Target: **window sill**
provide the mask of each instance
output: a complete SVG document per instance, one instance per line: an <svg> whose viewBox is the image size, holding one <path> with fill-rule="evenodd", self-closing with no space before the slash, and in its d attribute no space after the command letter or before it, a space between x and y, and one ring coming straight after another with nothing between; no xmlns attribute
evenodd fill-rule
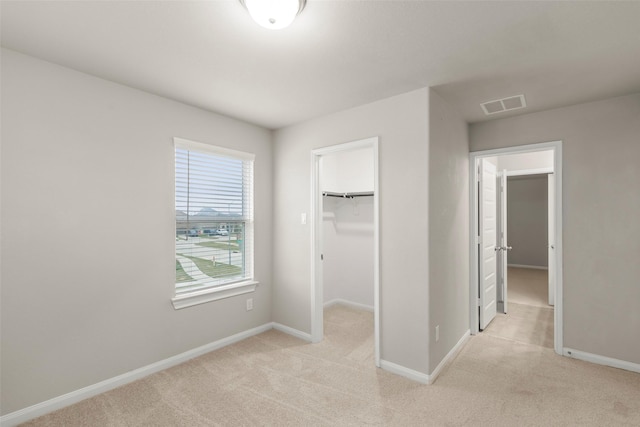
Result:
<svg viewBox="0 0 640 427"><path fill-rule="evenodd" d="M211 288L203 289L176 296L171 300L174 308L176 310L188 307L235 296L247 293L254 292L259 282L251 280Z"/></svg>

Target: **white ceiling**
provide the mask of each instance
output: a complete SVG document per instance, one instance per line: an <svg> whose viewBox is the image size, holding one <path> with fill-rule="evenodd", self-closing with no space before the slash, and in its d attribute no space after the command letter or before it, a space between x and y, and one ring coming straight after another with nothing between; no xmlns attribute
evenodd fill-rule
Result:
<svg viewBox="0 0 640 427"><path fill-rule="evenodd" d="M432 86L470 122L504 117L640 91L640 2L471 2L308 0L306 8L290 28L278 31L264 29L253 22L237 0L205 1L1 1L2 46L113 81L273 129L426 86ZM486 117L478 105L482 102L524 93L528 108Z"/></svg>

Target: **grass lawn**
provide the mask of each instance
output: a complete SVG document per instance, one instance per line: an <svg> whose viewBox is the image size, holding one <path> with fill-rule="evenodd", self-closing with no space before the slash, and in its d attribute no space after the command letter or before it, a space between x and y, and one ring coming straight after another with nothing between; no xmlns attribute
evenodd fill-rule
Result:
<svg viewBox="0 0 640 427"><path fill-rule="evenodd" d="M187 258L194 262L198 268L205 274L213 278L216 278L232 276L238 276L242 274L242 269L236 266L222 263L218 262L214 265L213 261L191 256L181 255Z"/></svg>
<svg viewBox="0 0 640 427"><path fill-rule="evenodd" d="M176 260L176 283L181 283L193 281L193 277L192 279L184 270L178 260Z"/></svg>

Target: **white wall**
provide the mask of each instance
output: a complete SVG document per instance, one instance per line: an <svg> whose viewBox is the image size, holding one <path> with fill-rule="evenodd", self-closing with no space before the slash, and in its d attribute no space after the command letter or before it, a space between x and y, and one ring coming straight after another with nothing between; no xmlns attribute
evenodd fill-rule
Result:
<svg viewBox="0 0 640 427"><path fill-rule="evenodd" d="M360 197L353 199L345 199L330 197L324 197L323 204L324 213L323 224L323 290L324 302L330 302L337 299L373 308L374 302L374 258L373 197Z"/></svg>
<svg viewBox="0 0 640 427"><path fill-rule="evenodd" d="M433 90L431 90L429 112L429 244L429 319L430 325L429 336L430 374L469 329L469 259L468 255L469 241L469 187L468 183L469 159L467 124L451 106ZM440 328L440 341L435 341L435 326Z"/></svg>
<svg viewBox="0 0 640 427"><path fill-rule="evenodd" d="M640 93L626 96L524 115L474 124L470 126L470 146L473 151L558 140L563 140L563 257L563 284L564 346L582 351L640 364L640 342L637 338L640 327L640 238L640 168L638 162L640 158Z"/></svg>
<svg viewBox="0 0 640 427"><path fill-rule="evenodd" d="M81 388L271 321L272 169L271 133L267 130L106 81L27 56L2 49L2 149L1 182L2 280L1 325L2 415ZM174 136L255 153L255 274L260 283L254 295L254 311L246 312L244 295L176 311L169 302L174 293Z"/></svg>
<svg viewBox="0 0 640 427"><path fill-rule="evenodd" d="M507 189L507 231L508 245L513 248L508 254L508 264L543 267L548 267L548 190L547 175L534 175L532 176L516 176L508 178Z"/></svg>
<svg viewBox="0 0 640 427"><path fill-rule="evenodd" d="M510 172L540 169L548 169L553 170L554 164L553 150L544 151L518 154L502 155L497 157L498 162L497 166L499 171L506 170Z"/></svg>
<svg viewBox="0 0 640 427"><path fill-rule="evenodd" d="M304 332L310 333L310 270L311 224L300 225L300 214L311 210L311 183L310 152L314 149L379 135L379 154L381 258L380 284L381 300L381 359L424 373L428 373L428 217L428 192L429 170L428 147L428 89L422 89L315 119L275 132L274 173L275 234L274 261L273 313L274 321Z"/></svg>
<svg viewBox="0 0 640 427"><path fill-rule="evenodd" d="M323 171L321 184L322 191L326 191L339 193L358 192L372 192L374 189L374 157L372 148L368 147L367 148L357 149L324 155L322 158L322 167Z"/></svg>

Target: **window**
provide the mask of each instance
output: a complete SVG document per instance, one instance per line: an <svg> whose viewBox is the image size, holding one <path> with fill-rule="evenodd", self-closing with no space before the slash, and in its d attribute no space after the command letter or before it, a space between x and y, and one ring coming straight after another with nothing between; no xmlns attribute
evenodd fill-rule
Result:
<svg viewBox="0 0 640 427"><path fill-rule="evenodd" d="M175 241L176 267L174 308L180 308L253 291L256 284L253 280L253 154L246 153L175 138L175 196L176 226Z"/></svg>

